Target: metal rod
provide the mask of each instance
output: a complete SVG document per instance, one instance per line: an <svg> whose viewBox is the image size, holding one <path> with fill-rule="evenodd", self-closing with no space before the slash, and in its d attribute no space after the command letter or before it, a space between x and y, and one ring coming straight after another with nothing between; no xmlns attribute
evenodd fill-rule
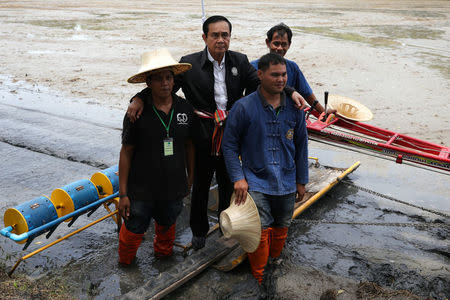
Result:
<svg viewBox="0 0 450 300"><path fill-rule="evenodd" d="M115 210L115 211L108 214L87 225L84 226L70 233L65 236L54 241L36 250L20 258L13 267L7 275L11 277L12 274L21 262L29 258L58 243L72 236L77 233L86 229L102 221L107 218L112 216L116 214L118 214L118 210Z"/></svg>
<svg viewBox="0 0 450 300"><path fill-rule="evenodd" d="M293 220L295 218L306 209L318 200L334 186L350 173L357 169L360 165L360 161L357 161L351 166L347 169L341 174L332 182L327 186L315 194L307 201L294 210L293 217L292 216Z"/></svg>
<svg viewBox="0 0 450 300"><path fill-rule="evenodd" d="M37 235L41 232L46 230L72 217L81 215L83 213L93 207L109 200L118 196L118 192L92 203L77 210L73 212L59 218L43 225L28 232L23 233L19 235L14 234L6 230L0 230L0 234L5 236L17 242L24 240L33 235Z"/></svg>
<svg viewBox="0 0 450 300"><path fill-rule="evenodd" d="M204 2L203 0L201 1L202 9L202 24L205 22L206 18L204 6Z"/></svg>
<svg viewBox="0 0 450 300"><path fill-rule="evenodd" d="M321 137L316 137L316 138L309 136L308 139L316 142L340 148L351 151L370 156L375 157L386 160L395 162L395 160L392 160L392 157L370 148L364 148L357 146L353 144L339 143L335 143L337 142L325 139L321 139ZM428 164L419 164L413 161L403 161L402 164L408 165L413 167L422 169L445 175L450 176L449 172L444 169L438 168ZM373 151L375 152L368 152Z"/></svg>

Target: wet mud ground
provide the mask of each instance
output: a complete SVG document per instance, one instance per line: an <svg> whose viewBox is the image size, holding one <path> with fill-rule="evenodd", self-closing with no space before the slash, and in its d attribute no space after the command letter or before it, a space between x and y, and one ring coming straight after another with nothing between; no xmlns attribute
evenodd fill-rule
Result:
<svg viewBox="0 0 450 300"><path fill-rule="evenodd" d="M353 299L358 281L369 281L394 290L407 290L422 297L431 296L437 299L444 299L449 296L450 277L449 250L450 218L448 176L406 165L398 165L393 162L310 142L310 156L318 157L321 165L346 168L359 159L362 164L357 170L298 218L291 227L281 263L272 272L270 292L273 297L283 299L316 299L328 289L343 291L339 299ZM0 155L4 157L0 179L0 215L8 208L44 194L49 195L53 189L83 178L88 178L102 168L116 163L120 142L120 132L113 122L120 122L120 110L113 114L110 109L99 109L92 117L83 113L91 105L76 103L79 116L44 112L31 104L27 107L18 108L11 104L8 94L4 94L0 103L2 133L0 147ZM15 274L24 275L33 280L57 278L73 297L83 299L107 299L124 294L142 285L174 265L183 261L185 253L179 248L175 248L175 255L166 261L153 258L152 241L153 230L149 228L138 254L137 263L130 269L119 268L117 262L117 235L115 223L108 219L27 260L18 267ZM243 299L256 299L261 293L250 274L247 262L230 272L223 273L211 268L170 295L168 299ZM22 252L20 245L4 238L0 239L1 268L9 269L19 257L47 243L43 236L36 239L27 251ZM188 224L188 211L189 203L186 198L185 209L178 220L177 241L185 245L191 239ZM100 209L89 218L84 215L69 230L65 224L60 225L50 240L57 238L102 216L106 212ZM51 94L41 93L41 101L50 112L60 105ZM437 214L394 201L399 200L437 212ZM44 134L51 129L53 134Z"/></svg>
<svg viewBox="0 0 450 300"><path fill-rule="evenodd" d="M5 1L0 4L1 40L0 105L0 216L7 209L77 180L89 177L98 170L118 163L121 121L128 100L140 87L125 84L124 80L136 71L141 51L168 44L175 58L201 49L199 1L187 1L181 13L178 1L144 3L140 1L43 2ZM318 156L321 164L337 167L347 167L360 159L360 167L293 223L280 265L271 269L268 296L278 299L318 299L328 288L337 291L339 299L413 299L431 297L442 299L450 298L450 203L449 176L311 142L310 156ZM263 37L267 29L282 20L294 29L293 46L286 57L298 62L319 99L325 90L357 99L373 110L375 118L369 123L440 144L450 146L449 55L450 44L449 1L330 1L275 2L267 1L205 1L207 14L218 13L229 16L234 25L231 49L244 52L253 60L266 52ZM163 261L153 259L151 228L139 251L137 265L127 270L117 266L117 234L114 222L108 219L27 260L20 265L5 297L16 298L56 298L59 294L31 294L32 287L21 283L28 279L42 290L53 284L57 290L62 285L60 298L107 299L127 293L183 260L183 252L177 248L173 258ZM244 263L230 273L223 273L211 268L169 296L168 299L257 299L261 292L250 276L248 263ZM10 240L0 237L0 270L8 270L20 256L38 248L47 242L43 236L36 239L27 251ZM92 217L81 216L69 230L65 224L60 225L50 240L60 237L105 214L100 208ZM187 206L179 220L177 239L184 244L190 240ZM381 291L370 285L358 286L359 281L370 281L387 289ZM427 209L413 208L397 200Z"/></svg>

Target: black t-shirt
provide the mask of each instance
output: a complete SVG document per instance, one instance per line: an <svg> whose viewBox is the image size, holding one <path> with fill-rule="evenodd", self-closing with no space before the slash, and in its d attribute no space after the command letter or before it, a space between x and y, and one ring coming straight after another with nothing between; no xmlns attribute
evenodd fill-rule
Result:
<svg viewBox="0 0 450 300"><path fill-rule="evenodd" d="M187 185L185 155L185 142L192 137L192 124L194 120L194 114L192 106L185 100L174 94L172 108L174 110L169 129L169 135L173 140L173 155L165 156L163 142L167 137L166 129L154 111L151 96L145 99L146 104L140 118L133 124L125 114L123 123L122 144L135 146L128 181L128 195L132 201L173 201L181 199L187 192ZM162 111L156 110L166 125L169 123L171 111L167 115Z"/></svg>

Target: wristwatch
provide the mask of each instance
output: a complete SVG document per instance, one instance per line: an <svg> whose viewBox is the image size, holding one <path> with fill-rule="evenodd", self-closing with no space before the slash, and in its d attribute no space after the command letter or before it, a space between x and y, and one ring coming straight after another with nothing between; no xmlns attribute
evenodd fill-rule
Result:
<svg viewBox="0 0 450 300"><path fill-rule="evenodd" d="M315 109L315 107L319 101L317 100L315 100L311 106L311 110L314 109Z"/></svg>

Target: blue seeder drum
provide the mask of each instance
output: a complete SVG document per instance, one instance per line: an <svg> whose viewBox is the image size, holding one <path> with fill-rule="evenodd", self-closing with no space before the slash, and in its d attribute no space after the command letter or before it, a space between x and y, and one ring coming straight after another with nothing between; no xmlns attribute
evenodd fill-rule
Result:
<svg viewBox="0 0 450 300"><path fill-rule="evenodd" d="M99 200L99 194L97 188L89 179L83 179L67 185L61 188L55 189L52 193L50 199L57 211L58 217L62 217L96 201ZM66 222L70 221L69 218Z"/></svg>
<svg viewBox="0 0 450 300"><path fill-rule="evenodd" d="M41 196L19 205L12 208L7 209L4 215L4 221L5 227L10 226L14 228L12 232L18 235L30 231L54 220L58 218L57 212L54 205L47 196ZM25 243L27 239L17 242L21 244Z"/></svg>

